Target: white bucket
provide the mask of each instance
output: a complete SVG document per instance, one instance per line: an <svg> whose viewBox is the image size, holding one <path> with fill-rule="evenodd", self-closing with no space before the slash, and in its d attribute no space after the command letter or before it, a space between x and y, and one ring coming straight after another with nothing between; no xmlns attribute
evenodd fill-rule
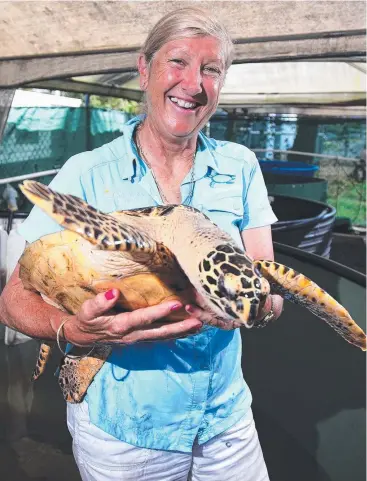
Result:
<svg viewBox="0 0 367 481"><path fill-rule="evenodd" d="M25 248L26 243L24 238L19 235L17 231L18 226L23 222L23 219L14 219L12 229L9 234L7 239L6 260L6 281L8 281L16 266L18 261L22 254ZM23 343L33 339L28 336L6 326L5 331L5 341L4 341L6 345L15 345Z"/></svg>

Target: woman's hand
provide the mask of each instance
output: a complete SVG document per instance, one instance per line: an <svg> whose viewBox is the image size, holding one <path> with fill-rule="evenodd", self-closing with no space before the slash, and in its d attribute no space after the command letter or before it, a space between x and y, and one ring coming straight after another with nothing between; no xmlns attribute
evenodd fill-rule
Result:
<svg viewBox="0 0 367 481"><path fill-rule="evenodd" d="M156 322L183 306L177 301L166 302L155 306L140 309L130 312L115 314L112 310L118 299L120 293L116 288L106 293L100 293L94 298L84 302L79 312L64 324L63 329L65 340L77 346L88 346L98 342L104 343L131 344L137 342L173 339L186 337L197 332L202 326L202 322L193 316L183 321L175 321Z"/></svg>
<svg viewBox="0 0 367 481"><path fill-rule="evenodd" d="M230 321L226 319L222 318L209 310L206 310L199 306L205 305L205 302L202 296L196 291L194 292L195 300L195 304L190 304L185 306L185 310L191 317L200 320L204 324L219 328L223 330L232 330L243 326L243 324L236 321Z"/></svg>
<svg viewBox="0 0 367 481"><path fill-rule="evenodd" d="M237 321L229 321L201 308L197 305L190 305L185 306L186 311L193 317L201 321L205 324L217 327L223 330L232 330L238 328L245 327L244 324ZM274 320L276 320L280 315L282 311L283 299L277 295L268 295L260 308L255 320L261 320L272 310L274 314ZM200 304L200 296L197 294L197 303Z"/></svg>

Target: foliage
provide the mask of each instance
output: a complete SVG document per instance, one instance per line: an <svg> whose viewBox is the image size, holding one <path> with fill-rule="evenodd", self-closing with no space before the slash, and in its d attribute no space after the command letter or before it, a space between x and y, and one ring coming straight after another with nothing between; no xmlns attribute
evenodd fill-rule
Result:
<svg viewBox="0 0 367 481"><path fill-rule="evenodd" d="M362 150L366 148L366 124L362 121L336 123L332 124L323 124L319 126L318 139L318 151L324 154L341 156L359 158Z"/></svg>
<svg viewBox="0 0 367 481"><path fill-rule="evenodd" d="M97 108L104 108L118 110L131 114L137 114L139 111L140 105L138 102L120 98L110 97L91 95L90 98L90 106Z"/></svg>
<svg viewBox="0 0 367 481"><path fill-rule="evenodd" d="M366 226L366 182L357 183L356 182L345 178L341 180L328 181L328 202L337 209L337 217L346 217L351 219L353 225Z"/></svg>

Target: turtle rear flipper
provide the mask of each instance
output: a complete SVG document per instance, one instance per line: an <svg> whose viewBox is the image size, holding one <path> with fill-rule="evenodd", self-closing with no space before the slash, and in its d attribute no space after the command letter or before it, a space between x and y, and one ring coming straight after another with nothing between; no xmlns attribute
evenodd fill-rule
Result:
<svg viewBox="0 0 367 481"><path fill-rule="evenodd" d="M40 348L36 366L32 374L31 381L35 381L44 373L46 365L51 355L54 344L55 343L49 342L42 342Z"/></svg>
<svg viewBox="0 0 367 481"><path fill-rule="evenodd" d="M255 261L256 266L264 277L268 280L271 287L271 292L280 295L291 302L305 306L309 310L318 317L324 320L348 342L366 351L366 335L363 330L359 327L351 317L347 310L332 297L315 283L305 276L284 265L275 262L265 261Z"/></svg>
<svg viewBox="0 0 367 481"><path fill-rule="evenodd" d="M140 254L144 253L151 254L157 251L157 243L146 234L137 229L132 226L121 223L115 217L100 212L76 196L57 193L48 187L38 182L30 180L26 180L19 186L24 195L32 202L43 210L54 220L68 230L74 231L93 244L104 250L137 252Z"/></svg>
<svg viewBox="0 0 367 481"><path fill-rule="evenodd" d="M111 346L100 344L94 348L92 353L85 357L80 357L69 354L62 359L58 379L61 390L65 400L70 403L80 403L83 399L87 391L95 376L102 367L112 350Z"/></svg>

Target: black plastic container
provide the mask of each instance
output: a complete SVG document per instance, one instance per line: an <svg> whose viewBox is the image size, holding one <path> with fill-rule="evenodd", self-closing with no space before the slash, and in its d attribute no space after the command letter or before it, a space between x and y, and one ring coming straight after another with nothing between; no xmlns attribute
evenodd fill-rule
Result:
<svg viewBox="0 0 367 481"><path fill-rule="evenodd" d="M328 204L289 196L275 195L271 197L271 203L275 214L278 218L278 222L272 225L273 241L299 248L308 252L329 258L332 240L332 231L336 213L336 209Z"/></svg>
<svg viewBox="0 0 367 481"><path fill-rule="evenodd" d="M252 390L254 415L271 481L366 481L366 372L365 353L348 343L323 321L301 306L285 301L283 315L275 322L262 329L242 330L243 358L242 365L245 378ZM275 259L309 277L328 292L347 309L355 321L362 329L366 330L366 276L335 262L288 246L275 244Z"/></svg>
<svg viewBox="0 0 367 481"><path fill-rule="evenodd" d="M264 178L268 191L269 195L284 195L301 198L304 198L316 201L325 202L327 201L327 187L328 185L327 180L313 177L297 176L281 175L268 173L264 173Z"/></svg>

